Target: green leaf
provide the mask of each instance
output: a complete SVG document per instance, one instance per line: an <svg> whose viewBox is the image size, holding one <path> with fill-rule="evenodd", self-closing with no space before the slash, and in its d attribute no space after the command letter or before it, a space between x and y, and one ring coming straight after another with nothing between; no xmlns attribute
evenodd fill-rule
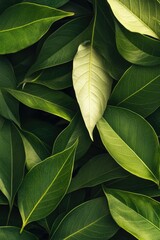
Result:
<svg viewBox="0 0 160 240"><path fill-rule="evenodd" d="M159 174L158 170L159 162L158 154L159 142L157 137L152 127L139 115L129 110L117 107L112 107L110 106L105 113L103 118L98 122L97 126L103 143L106 148L113 158L125 169L135 175L142 178L147 179L159 184Z"/></svg>
<svg viewBox="0 0 160 240"><path fill-rule="evenodd" d="M159 41L155 39L149 38L149 37L134 33L128 31L117 23L116 24L116 42L119 53L121 54L123 58L132 63L145 66L152 66L159 65L160 61L160 54Z"/></svg>
<svg viewBox="0 0 160 240"><path fill-rule="evenodd" d="M26 161L25 159L27 169L29 170L34 166L40 162L44 159L49 156L49 153L45 146L40 139L33 134L29 132L24 131L20 133L22 134L21 135L24 146L25 151L25 155Z"/></svg>
<svg viewBox="0 0 160 240"><path fill-rule="evenodd" d="M104 198L97 198L84 203L78 206L68 213L61 222L55 232L51 238L51 240L64 239L70 239L85 240L98 239L105 240L109 239L117 232L118 228L118 227L114 222L111 217L105 200Z"/></svg>
<svg viewBox="0 0 160 240"><path fill-rule="evenodd" d="M145 67L133 65L126 71L120 80L117 84L112 93L110 100L110 104L116 105L118 106L127 108L133 111L138 113L144 117L148 116L149 115L157 109L160 105L160 95L158 90L160 86L160 68L159 66L151 67Z"/></svg>
<svg viewBox="0 0 160 240"><path fill-rule="evenodd" d="M153 1L147 0L136 0L132 1L128 0L117 0L111 1L113 0L107 0L115 16L122 25L130 31L135 32L137 32L141 34L145 34L151 36L155 38L159 38L160 36L158 23L154 20L154 18L158 19L158 14L160 10L160 6L157 2L156 0L151 0Z"/></svg>
<svg viewBox="0 0 160 240"><path fill-rule="evenodd" d="M23 177L25 160L23 144L19 133L16 127L10 122L1 118L0 119L0 153L1 157L0 164L0 189L6 197L8 199L10 207L12 206L15 195L22 181ZM17 150L18 147L18 152Z"/></svg>
<svg viewBox="0 0 160 240"><path fill-rule="evenodd" d="M90 18L89 20L87 17L79 17L68 22L61 27L52 34L47 38L43 45L36 61L30 69L27 75L30 75L35 72L39 70L66 63L72 61L75 54L80 43L84 41L89 39L90 35L90 26L88 27Z"/></svg>
<svg viewBox="0 0 160 240"><path fill-rule="evenodd" d="M7 240L11 239L14 240L38 240L38 238L34 235L29 232L25 231L21 234L20 233L20 229L16 227L8 226L4 226L0 227L0 239Z"/></svg>
<svg viewBox="0 0 160 240"><path fill-rule="evenodd" d="M111 89L112 81L107 72L106 71L105 62L103 58L93 49L93 39L91 44L87 43L81 44L78 49L78 51L74 59L73 66L73 85L76 95L86 127L92 140L93 140L93 131L96 124L103 114L107 104Z"/></svg>
<svg viewBox="0 0 160 240"><path fill-rule="evenodd" d="M42 86L38 84L27 84L24 89L24 91L8 89L7 90L11 95L24 104L29 107L35 109L41 110L55 115L63 118L69 121L71 120L75 113L74 112L76 106L74 101L71 97L64 93L59 91L55 91L44 86Z"/></svg>
<svg viewBox="0 0 160 240"><path fill-rule="evenodd" d="M68 192L70 192L86 187L92 187L108 181L120 178L124 178L129 174L123 170L110 156L109 154L101 154L92 158L85 164L81 167L77 174L72 180Z"/></svg>
<svg viewBox="0 0 160 240"><path fill-rule="evenodd" d="M0 54L6 54L16 52L29 46L33 44L39 40L48 30L53 23L58 20L68 16L72 16L72 13L66 12L42 5L31 3L25 2L27 3L20 3L12 6L6 9L0 16L0 43L1 41L0 50Z"/></svg>
<svg viewBox="0 0 160 240"><path fill-rule="evenodd" d="M54 143L53 150L53 152L54 154L59 152L72 145L75 141L77 138L79 141L79 143L77 147L76 156L76 160L81 158L87 151L89 148L91 144L91 141L89 137L88 133L86 129L83 121L82 118L79 113L77 113L68 126L59 134Z"/></svg>
<svg viewBox="0 0 160 240"><path fill-rule="evenodd" d="M55 67L49 68L37 73L36 76L32 76L28 78L25 79L22 83L32 82L38 84L45 86L54 90L61 90L72 86L72 67L71 63L67 63L67 64L60 65Z"/></svg>
<svg viewBox="0 0 160 240"><path fill-rule="evenodd" d="M118 190L110 189L104 189L105 194L108 200L109 206L110 211L112 216L119 226L124 229L128 232L130 233L138 239L145 240L149 240L153 239L155 240L159 240L160 232L160 217L159 219L160 213L160 203L144 195L127 192Z"/></svg>
<svg viewBox="0 0 160 240"><path fill-rule="evenodd" d="M16 87L16 81L13 69L10 63L7 59L7 58L1 56L0 59L0 115L8 119L14 121L18 126L19 124L19 106L17 101L12 97L4 91L4 88L8 88L15 89Z"/></svg>
<svg viewBox="0 0 160 240"><path fill-rule="evenodd" d="M55 1L49 0L24 0L21 2L28 2L40 4L48 6L55 8L58 8L62 6L68 2L70 1L68 0L59 0L61 1L57 0L53 0Z"/></svg>
<svg viewBox="0 0 160 240"><path fill-rule="evenodd" d="M55 209L66 193L70 183L73 167L76 145L77 147L77 142L69 148L58 154L52 156L33 167L25 177L25 178L18 193L18 204L22 219L23 223L21 231L22 232L24 227L29 223L35 221L39 220L45 217L51 213Z"/></svg>

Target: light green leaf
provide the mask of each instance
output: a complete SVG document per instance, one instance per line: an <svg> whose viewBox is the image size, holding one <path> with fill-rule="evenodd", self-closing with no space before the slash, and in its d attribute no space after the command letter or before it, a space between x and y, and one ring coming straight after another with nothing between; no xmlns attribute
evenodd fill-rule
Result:
<svg viewBox="0 0 160 240"><path fill-rule="evenodd" d="M20 229L16 227L6 226L0 226L0 239L7 240L34 240L38 240L38 238L34 235L29 232L25 231L21 234L20 233Z"/></svg>
<svg viewBox="0 0 160 240"><path fill-rule="evenodd" d="M66 215L57 228L55 232L51 238L51 240L65 239L65 240L69 239L86 240L96 239L105 240L109 239L117 232L118 228L118 227L114 222L111 217L105 200L104 198L97 198L84 203L78 206L72 210Z"/></svg>
<svg viewBox="0 0 160 240"><path fill-rule="evenodd" d="M20 133L22 134L21 135L24 146L25 152L25 159L27 169L29 170L34 166L40 162L44 159L49 156L49 153L45 146L39 138L33 134L29 132L24 131Z"/></svg>
<svg viewBox="0 0 160 240"><path fill-rule="evenodd" d="M121 168L110 156L109 154L101 154L94 157L81 167L77 174L72 180L68 192L76 191L77 190L86 187L92 187L108 181L120 178L124 178L129 174Z"/></svg>
<svg viewBox="0 0 160 240"><path fill-rule="evenodd" d="M72 16L73 13L66 12L59 10L46 6L32 3L24 2L25 3L20 3L12 6L6 9L0 16L0 43L1 41L0 50L0 54L6 54L16 52L29 46L33 44L39 40L48 30L53 23L58 20L68 16Z"/></svg>
<svg viewBox="0 0 160 240"><path fill-rule="evenodd" d="M78 49L78 51L74 59L73 66L73 85L75 92L77 100L79 104L84 121L91 138L93 141L93 131L96 124L103 114L107 104L111 89L112 81L108 74L106 70L105 63L104 59L93 49L93 41L91 44L87 43L81 44Z"/></svg>
<svg viewBox="0 0 160 240"><path fill-rule="evenodd" d="M19 133L16 127L10 122L1 118L0 119L0 189L6 197L8 199L10 207L12 206L15 195L22 181L23 177L25 160L23 144Z"/></svg>
<svg viewBox="0 0 160 240"><path fill-rule="evenodd" d="M109 203L109 208L112 216L119 226L124 229L130 233L138 239L145 240L149 240L153 239L155 240L159 240L160 232L160 203L144 195L127 192L118 190L110 189L106 189L105 187L104 191Z"/></svg>
<svg viewBox="0 0 160 240"><path fill-rule="evenodd" d="M72 20L63 25L57 30L47 38L43 45L36 61L33 65L29 70L27 75L30 75L35 72L39 70L66 63L72 61L75 54L80 43L84 41L89 39L90 35L90 26L88 27L90 18L89 20L87 17L80 17Z"/></svg>
<svg viewBox="0 0 160 240"><path fill-rule="evenodd" d="M24 91L8 89L7 90L11 95L24 104L29 107L35 109L41 110L61 117L69 121L71 120L75 113L74 112L75 108L76 108L74 100L71 97L64 93L59 91L55 91L44 86L42 86L38 84L27 84L24 89Z"/></svg>
<svg viewBox="0 0 160 240"><path fill-rule="evenodd" d="M0 59L0 115L8 119L14 121L18 126L19 124L19 108L18 101L17 101L11 96L4 91L4 88L8 88L15 89L16 87L16 81L13 69L10 63L7 59L7 58L1 56Z"/></svg>
<svg viewBox="0 0 160 240"><path fill-rule="evenodd" d="M141 34L145 34L151 36L155 38L159 38L160 36L159 28L158 23L153 19L155 18L159 19L160 6L157 2L156 0L151 0L153 1L147 0L136 0L132 1L128 0L107 0L115 16L122 25L130 31L135 32L137 32Z"/></svg>
<svg viewBox="0 0 160 240"><path fill-rule="evenodd" d="M109 106L103 117L98 123L97 126L103 143L106 148L112 157L125 169L135 175L142 178L147 179L159 184L159 174L158 170L159 162L158 153L159 143L158 138L155 133L152 127L139 115L129 110L121 108Z"/></svg>
<svg viewBox="0 0 160 240"><path fill-rule="evenodd" d="M153 39L139 34L130 32L128 31L117 23L116 24L116 42L119 53L121 54L123 58L132 63L145 66L152 66L159 65L160 63L160 53L159 42L157 39Z"/></svg>
<svg viewBox="0 0 160 240"><path fill-rule="evenodd" d="M72 174L75 154L75 150L77 146L77 142L69 148L58 154L52 156L33 167L25 177L25 178L18 193L18 204L22 219L23 223L21 231L22 232L24 227L30 222L39 220L46 217L48 215L55 209L66 193L71 180L71 176Z"/></svg>
<svg viewBox="0 0 160 240"><path fill-rule="evenodd" d="M59 134L54 143L53 150L53 152L54 154L59 152L72 145L75 141L77 138L79 141L79 143L77 147L76 156L76 160L81 158L87 151L89 148L91 144L91 141L88 134L81 116L79 113L77 113L68 126Z"/></svg>
<svg viewBox="0 0 160 240"><path fill-rule="evenodd" d="M149 115L157 109L160 105L160 96L159 92L160 84L160 68L159 66L151 67L145 67L133 65L126 71L120 80L115 87L112 93L110 100L110 104L116 105L118 106L127 108L133 111L138 113L144 117L148 116Z"/></svg>

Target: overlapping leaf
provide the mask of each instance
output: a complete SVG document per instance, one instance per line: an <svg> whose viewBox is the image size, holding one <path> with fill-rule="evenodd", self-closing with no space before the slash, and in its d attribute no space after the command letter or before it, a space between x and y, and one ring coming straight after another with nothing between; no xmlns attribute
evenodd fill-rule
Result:
<svg viewBox="0 0 160 240"><path fill-rule="evenodd" d="M118 227L114 222L111 217L104 198L96 198L98 199L93 199L78 206L68 213L61 222L55 232L51 238L51 240L64 239L90 240L93 239L109 239L117 232L118 228Z"/></svg>
<svg viewBox="0 0 160 240"><path fill-rule="evenodd" d="M71 184L68 191L70 192L86 187L92 187L105 182L116 179L125 177L129 174L123 170L110 156L109 154L101 154L96 156L91 159L85 164L80 169L75 177L72 179Z"/></svg>
<svg viewBox="0 0 160 240"><path fill-rule="evenodd" d="M160 96L159 92L160 88L160 67L158 66L152 67L148 67L136 66L134 65L126 71L120 80L117 84L112 93L110 101L111 104L127 108L136 112L145 117L149 115L157 109L160 105Z"/></svg>
<svg viewBox="0 0 160 240"><path fill-rule="evenodd" d="M28 73L28 75L39 70L47 68L61 64L69 62L72 60L75 54L80 43L86 40L90 37L90 32L89 19L86 17L80 17L72 20L65 24L47 38L43 45L36 61L30 69Z"/></svg>
<svg viewBox="0 0 160 240"><path fill-rule="evenodd" d="M27 2L23 2L25 3L20 3L12 6L6 9L0 16L0 43L1 41L0 50L0 54L6 54L16 52L29 46L33 44L39 40L48 30L50 28L51 24L58 20L68 16L72 16L73 13L66 12L59 10L46 6Z"/></svg>
<svg viewBox="0 0 160 240"><path fill-rule="evenodd" d="M75 151L77 144L77 142L71 146L71 147L56 155L54 155L33 167L25 177L25 178L18 193L18 204L22 219L23 222L22 229L30 222L34 221L39 220L45 217L55 209L64 196L68 188L71 178L73 167L74 161Z"/></svg>
<svg viewBox="0 0 160 240"><path fill-rule="evenodd" d="M61 1L57 0L52 1L50 0L26 0L28 1L24 0L21 2L28 2L40 4L48 6L55 8L58 8L62 6L68 2L70 1L68 0L59 0Z"/></svg>
<svg viewBox="0 0 160 240"><path fill-rule="evenodd" d="M24 91L8 89L7 90L11 95L24 104L34 109L42 110L49 113L59 116L65 119L70 121L71 119L74 115L74 111L76 108L74 100L71 97L64 93L59 91L55 91L44 86L43 86L36 84L30 84L32 85L27 84L27 85L24 89Z"/></svg>
<svg viewBox="0 0 160 240"><path fill-rule="evenodd" d="M108 200L109 206L110 211L112 216L119 226L121 227L130 233L138 239L145 240L150 240L152 239L159 240L160 232L160 203L146 196L138 194L123 191L110 189L104 189L104 191Z"/></svg>
<svg viewBox="0 0 160 240"><path fill-rule="evenodd" d="M38 240L38 238L34 235L29 232L25 231L21 234L20 233L20 229L16 227L7 226L5 227L6 226L1 226L0 229L0 238L4 240L12 239L13 240Z"/></svg>
<svg viewBox="0 0 160 240"><path fill-rule="evenodd" d="M159 142L157 137L152 127L139 115L129 110L121 108L109 106L103 117L98 123L97 126L103 143L106 148L113 158L125 169L135 175L142 178L150 180L154 182L159 185L159 158L158 154L159 148Z"/></svg>
<svg viewBox="0 0 160 240"><path fill-rule="evenodd" d="M117 0L111 1L113 0L107 0L110 5L113 12L116 17L122 25L129 30L135 32L148 35L153 37L155 38L159 38L160 36L159 28L158 24L155 19L159 19L159 15L158 14L160 10L160 6L157 2L156 0L151 1L149 0L145 0L145 2L142 0L136 0L132 1L128 0Z"/></svg>

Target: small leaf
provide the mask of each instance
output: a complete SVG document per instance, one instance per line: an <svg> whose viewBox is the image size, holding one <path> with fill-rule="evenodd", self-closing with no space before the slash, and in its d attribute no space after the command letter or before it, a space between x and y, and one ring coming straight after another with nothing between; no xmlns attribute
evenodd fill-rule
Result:
<svg viewBox="0 0 160 240"><path fill-rule="evenodd" d="M80 43L88 39L90 35L90 26L88 27L90 18L89 20L87 17L80 17L72 20L63 25L56 31L47 38L42 47L38 57L36 61L33 65L29 70L27 75L30 75L35 72L39 70L66 63L72 61L75 54Z"/></svg>
<svg viewBox="0 0 160 240"><path fill-rule="evenodd" d="M158 19L158 14L160 10L160 6L157 2L156 0L145 0L145 4L143 0L136 0L132 1L128 0L117 0L111 1L113 0L107 0L115 16L122 25L130 31L148 35L153 37L155 38L159 38L159 28L158 24L154 19L154 17Z"/></svg>
<svg viewBox="0 0 160 240"><path fill-rule="evenodd" d="M93 49L92 45L88 44L89 43L85 43L79 46L78 51L74 59L73 66L73 85L76 95L77 100L79 104L84 121L91 138L93 141L93 131L95 126L98 121L102 116L107 104L111 89L112 81L107 72L106 71L105 62L103 58Z"/></svg>
<svg viewBox="0 0 160 240"><path fill-rule="evenodd" d="M48 30L53 23L58 20L68 16L72 16L72 13L66 12L42 5L34 4L35 3L23 2L25 3L20 3L12 6L6 9L0 16L0 43L1 41L0 50L0 54L4 54L13 53L23 49L33 44L39 40Z"/></svg>
<svg viewBox="0 0 160 240"><path fill-rule="evenodd" d="M75 103L73 99L66 94L62 92L58 91L55 91L44 86L42 86L38 84L27 84L27 85L24 89L24 91L8 89L7 90L11 95L24 104L29 107L35 109L41 110L61 117L69 121L71 120L71 119L74 115Z"/></svg>
<svg viewBox="0 0 160 240"><path fill-rule="evenodd" d="M149 115L157 109L160 105L160 96L159 92L160 86L160 68L159 66L151 67L145 67L133 65L126 71L120 80L117 84L113 91L110 99L110 103L118 106L127 108L133 111L138 113L144 117L148 116Z"/></svg>
<svg viewBox="0 0 160 240"><path fill-rule="evenodd" d="M53 150L53 152L54 154L59 152L72 145L75 141L77 138L79 141L79 143L77 147L76 156L76 160L81 158L87 151L89 148L91 144L91 141L89 137L88 133L86 129L83 121L82 118L79 113L77 113L68 126L59 134L54 143Z"/></svg>
<svg viewBox="0 0 160 240"><path fill-rule="evenodd" d="M117 232L118 228L118 227L114 222L111 217L108 210L106 202L104 198L96 198L98 199L93 199L78 206L69 212L64 218L59 225L55 232L51 238L51 240L64 239L68 239L87 240L96 239L105 240L109 239Z"/></svg>
<svg viewBox="0 0 160 240"><path fill-rule="evenodd" d="M152 127L139 115L129 110L121 108L109 106L106 111L103 118L98 122L97 126L103 143L106 148L113 158L125 169L135 175L142 178L150 180L154 182L159 185L159 175L158 171L159 161L158 156L159 142L157 137Z"/></svg>
<svg viewBox="0 0 160 240"><path fill-rule="evenodd" d="M126 177L129 174L123 170L110 156L109 154L101 154L94 157L81 167L77 174L72 180L68 192L70 192L86 187L92 187L98 185L107 181L109 181L120 178Z"/></svg>
<svg viewBox="0 0 160 240"><path fill-rule="evenodd" d="M25 231L21 234L20 233L20 229L16 227L6 226L0 226L0 239L7 240L34 240L38 240L38 238L34 235L29 232Z"/></svg>
<svg viewBox="0 0 160 240"><path fill-rule="evenodd" d="M6 197L8 199L10 207L12 206L15 195L22 181L24 172L24 168L25 160L23 144L19 133L15 126L10 122L1 118L0 119L0 153L1 157L0 164L0 189ZM17 150L18 147L18 152Z"/></svg>
<svg viewBox="0 0 160 240"><path fill-rule="evenodd" d="M18 193L18 204L21 215L23 222L21 233L24 227L30 222L39 220L46 217L48 215L55 209L64 196L68 188L71 178L73 167L76 145L77 147L77 142L69 148L62 152L56 155L52 156L38 164L29 171L24 180Z"/></svg>
<svg viewBox="0 0 160 240"><path fill-rule="evenodd" d="M155 240L159 240L160 232L160 203L144 195L127 192L119 190L109 189L104 188L104 191L109 203L109 208L112 216L119 226L124 229L130 233L138 239L145 240L149 240L153 239Z"/></svg>

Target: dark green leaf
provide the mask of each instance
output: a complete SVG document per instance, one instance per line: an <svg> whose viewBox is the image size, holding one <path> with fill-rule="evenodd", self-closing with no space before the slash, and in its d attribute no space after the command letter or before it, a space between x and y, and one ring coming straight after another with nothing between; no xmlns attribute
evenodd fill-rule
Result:
<svg viewBox="0 0 160 240"><path fill-rule="evenodd" d="M0 189L7 198L9 202L10 206L12 206L15 195L22 181L23 176L25 159L24 152L23 144L19 133L16 127L11 123L4 119L0 118L0 153L1 157L0 166ZM18 147L18 152L17 150Z"/></svg>
<svg viewBox="0 0 160 240"><path fill-rule="evenodd" d="M75 151L77 144L77 142L69 148L58 154L52 156L40 163L33 167L26 176L24 180L18 193L18 204L22 219L23 223L21 232L25 226L29 223L43 218L50 214L57 206L64 196L68 188L71 178L73 167L74 161Z"/></svg>
<svg viewBox="0 0 160 240"><path fill-rule="evenodd" d="M78 206L66 215L59 225L55 232L51 238L51 240L70 239L85 240L98 239L105 240L109 239L117 232L118 228L118 227L114 222L111 217L109 211L107 207L106 201L102 198L97 198L84 203Z"/></svg>
<svg viewBox="0 0 160 240"><path fill-rule="evenodd" d="M112 93L110 101L111 104L127 108L136 112L145 117L147 116L156 110L160 105L160 96L159 92L160 88L160 68L159 66L151 67L145 67L133 65L133 66L128 69L117 84Z"/></svg>
<svg viewBox="0 0 160 240"><path fill-rule="evenodd" d="M21 102L29 107L47 112L63 118L69 121L70 121L73 116L74 116L75 104L74 100L66 94L62 92L59 91L55 91L44 86L42 86L38 84L27 84L23 91L17 90L7 89L8 92L14 97Z"/></svg>
<svg viewBox="0 0 160 240"><path fill-rule="evenodd" d="M98 122L97 126L103 143L106 148L113 158L125 169L135 175L142 178L150 180L154 182L159 185L159 159L158 155L159 143L157 136L154 131L152 127L139 115L133 112L126 109L115 107L109 106L106 111L103 118Z"/></svg>
<svg viewBox="0 0 160 240"><path fill-rule="evenodd" d="M108 200L109 206L110 211L112 216L119 226L121 227L130 233L138 239L145 240L150 240L152 239L159 240L160 232L160 217L159 219L160 213L160 203L144 195L137 194L118 190L108 189L104 189L104 191Z"/></svg>
<svg viewBox="0 0 160 240"><path fill-rule="evenodd" d="M129 174L123 170L110 156L109 154L101 154L96 156L91 159L85 164L80 169L77 174L73 179L70 186L68 191L70 192L86 187L92 187L100 184L104 182L125 177Z"/></svg>
<svg viewBox="0 0 160 240"><path fill-rule="evenodd" d="M59 134L54 143L53 150L53 152L54 154L59 152L70 146L74 143L76 139L79 139L79 143L77 149L76 155L76 159L78 159L82 157L87 151L90 146L91 142L91 141L88 134L81 116L79 113L77 113L68 126Z"/></svg>
<svg viewBox="0 0 160 240"><path fill-rule="evenodd" d="M48 6L55 8L58 8L62 6L68 2L70 1L68 0L24 0L21 2L28 2L40 4Z"/></svg>
<svg viewBox="0 0 160 240"><path fill-rule="evenodd" d="M26 2L20 3L12 6L6 9L0 16L0 43L1 41L0 50L0 54L4 54L16 52L29 46L33 44L39 40L48 30L50 28L51 24L58 20L68 16L72 16L73 14L42 5L31 3Z"/></svg>
<svg viewBox="0 0 160 240"><path fill-rule="evenodd" d="M61 64L69 62L72 60L75 54L80 43L86 40L90 39L90 26L88 27L89 23L89 19L85 17L81 17L72 20L65 24L52 34L48 37L48 38L44 43L37 59L35 63L30 69L28 73L28 75L39 70L47 68Z"/></svg>

